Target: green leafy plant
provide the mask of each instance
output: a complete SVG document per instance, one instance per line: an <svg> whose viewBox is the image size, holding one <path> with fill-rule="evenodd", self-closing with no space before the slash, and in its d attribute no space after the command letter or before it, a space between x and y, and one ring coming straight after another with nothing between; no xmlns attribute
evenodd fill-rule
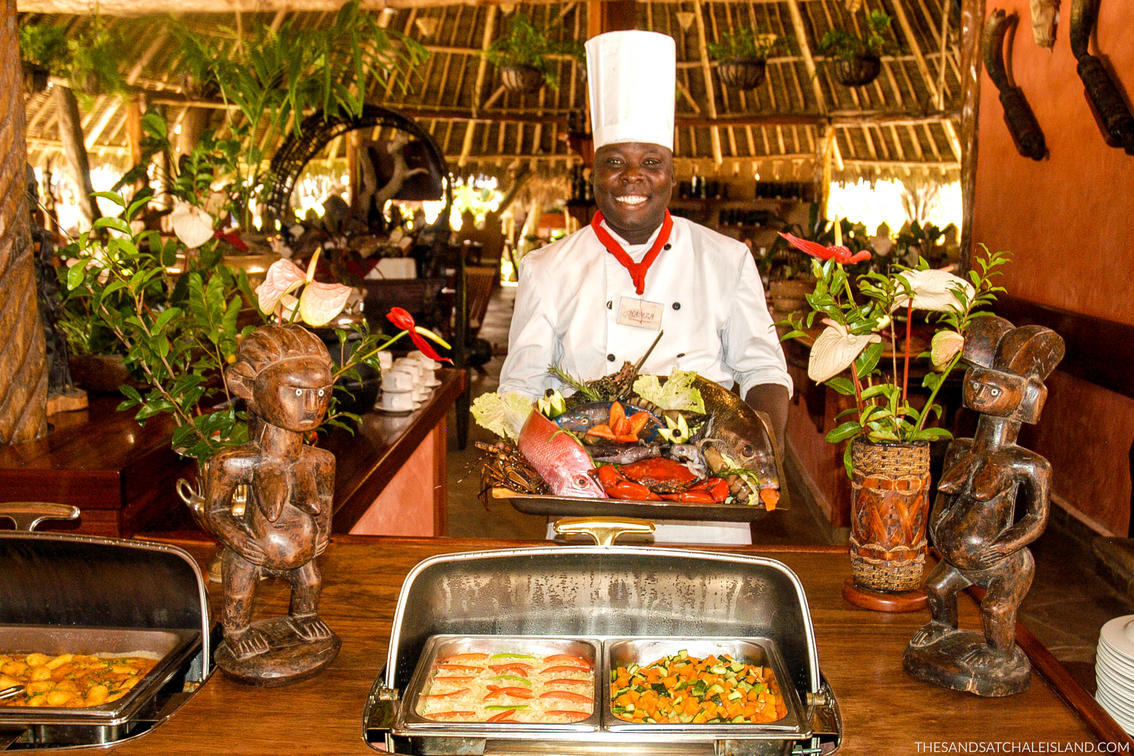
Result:
<svg viewBox="0 0 1134 756"><path fill-rule="evenodd" d="M100 17L95 17L91 24L73 37L68 37L66 26L51 24L27 24L19 27L19 46L21 57L25 64L42 68L52 75L66 78L70 88L80 94L89 95L97 93L121 93L129 89L122 72L125 66L127 42L133 24L126 21L112 27L105 24Z"/></svg>
<svg viewBox="0 0 1134 756"><path fill-rule="evenodd" d="M916 260L920 257L927 259L931 265L940 265L943 261L942 257L945 251L943 247L944 238L951 232L956 234L956 225L951 223L942 228L930 223L921 224L915 221L906 225L900 230L895 239L895 250L899 258L905 260Z"/></svg>
<svg viewBox="0 0 1134 756"><path fill-rule="evenodd" d="M54 75L62 76L67 73L70 54L65 27L52 24L25 24L18 27L18 40L21 59L25 64L37 66Z"/></svg>
<svg viewBox="0 0 1134 756"><path fill-rule="evenodd" d="M110 26L97 16L91 26L69 41L69 68L68 77L72 89L81 94L92 95L97 93L118 94L126 92L128 88L123 72L126 66L126 56L131 44L131 30L134 25L127 21Z"/></svg>
<svg viewBox="0 0 1134 756"><path fill-rule="evenodd" d="M515 13L510 19L506 33L491 44L482 54L496 67L527 66L539 71L547 85L553 88L557 87L557 77L554 58L565 56L582 61L583 50L580 44L572 40L554 41L542 30L535 27L527 16L521 13Z"/></svg>
<svg viewBox="0 0 1134 756"><path fill-rule="evenodd" d="M718 61L735 60L752 60L763 61L774 55L791 53L795 49L794 38L759 31L748 25L733 28L725 32L719 41L711 41L706 44L706 51L711 58Z"/></svg>
<svg viewBox="0 0 1134 756"><path fill-rule="evenodd" d="M833 28L827 31L820 40L819 49L824 54L848 60L858 57L867 56L879 57L885 53L892 51L896 46L887 35L891 25L891 17L882 10L873 10L866 15L865 31L861 33L840 28Z"/></svg>
<svg viewBox="0 0 1134 756"><path fill-rule="evenodd" d="M59 251L67 266L61 269L68 293L68 304L86 313L86 318L111 334L123 350L128 371L147 387L141 391L129 385L121 387L126 397L118 409L136 408L139 423L164 412L174 416L173 448L179 453L203 461L221 447L247 440L247 421L235 411L221 369L234 357L239 335L254 326L238 326L242 313L251 314L243 303L252 300L246 277L222 267L189 269L182 275L171 273L182 247L176 240L163 240L156 231L134 231L131 225L152 198L148 191L130 203L118 194L106 192L97 194L122 208L120 216L97 218L92 229Z"/></svg>
<svg viewBox="0 0 1134 756"><path fill-rule="evenodd" d="M974 318L992 314L984 310L1004 289L993 282L1008 259L1007 253L983 251L965 279L942 270L930 269L923 259L913 268L895 265L890 272L869 271L852 280L845 266L870 258L870 251L851 252L837 237L833 246L785 235L789 243L813 256L811 267L816 281L814 291L806 296L811 311L790 317L782 339L812 339L812 328L820 318L826 326L813 342L807 371L810 378L854 399L854 406L839 415L839 424L825 435L828 442L837 443L860 437L875 443L930 441L952 438L948 430L930 425L931 419L939 419L943 408L935 401L943 384L961 359L966 329ZM911 333L914 310L925 310L934 331L930 351L916 356L929 359L932 369L925 374L921 385L930 392L922 405L914 404L908 391ZM844 462L850 475L850 444L844 453ZM890 359L882 360L886 342L890 347ZM904 316L903 337L895 321Z"/></svg>
<svg viewBox="0 0 1134 756"><path fill-rule="evenodd" d="M342 7L327 28L303 28L287 20L278 30L261 24L244 35L226 29L223 36L202 36L177 23L172 26L181 48L180 71L203 88L215 90L227 106L224 125L209 138L215 178L223 183L229 211L243 229L252 229L256 203L261 202L268 177L268 152L284 135L300 135L303 117L319 110L326 118L342 114L353 116L361 114L369 86L406 89L415 70L426 56L424 48L409 38L381 26L375 16L360 10L358 0L353 0ZM200 202L200 197L182 197L191 202Z"/></svg>

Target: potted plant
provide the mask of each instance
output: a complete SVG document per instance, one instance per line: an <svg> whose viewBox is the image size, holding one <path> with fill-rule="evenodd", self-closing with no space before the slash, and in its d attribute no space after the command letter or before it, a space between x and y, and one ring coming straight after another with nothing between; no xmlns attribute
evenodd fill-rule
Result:
<svg viewBox="0 0 1134 756"><path fill-rule="evenodd" d="M949 431L932 423L942 415L937 395L960 360L967 330L974 319L991 313L983 311L1003 289L993 284L1007 258L1004 252L978 255L966 279L928 266L922 259L915 268L895 265L888 271L869 271L852 280L846 266L871 259L871 251L850 252L838 235L830 246L784 234L785 241L816 258L810 262L816 285L806 298L810 311L789 318L783 339L812 340L807 376L851 400L851 407L839 415L840 423L825 435L829 443L846 443L843 463L852 482L851 548L853 577L844 595L853 602L877 608L864 595L908 593L920 588L926 547L925 534L929 503L929 442L951 438ZM928 353L911 355L913 311L929 311L933 333ZM929 391L923 402L915 401L909 390L910 360L928 356L931 364L921 383ZM815 337L813 328L820 318L825 327Z"/></svg>
<svg viewBox="0 0 1134 756"><path fill-rule="evenodd" d="M573 41L552 41L543 30L535 27L525 14L517 13L510 18L507 32L488 47L483 54L488 60L500 69L502 81L505 87L514 92L529 94L537 91L545 85L557 88L557 77L554 56L566 56L579 60L583 59L580 45Z"/></svg>
<svg viewBox="0 0 1134 756"><path fill-rule="evenodd" d="M881 70L881 56L895 47L886 35L891 26L891 16L880 10L874 10L867 13L864 33L837 28L829 29L820 40L819 48L822 53L834 57L836 77L845 86L862 86L874 80Z"/></svg>
<svg viewBox="0 0 1134 756"><path fill-rule="evenodd" d="M794 40L790 37L781 37L771 33L760 32L747 25L733 28L725 33L720 40L706 43L706 52L717 64L718 75L725 84L731 87L744 90L756 88L766 77L766 60L774 54L792 52Z"/></svg>

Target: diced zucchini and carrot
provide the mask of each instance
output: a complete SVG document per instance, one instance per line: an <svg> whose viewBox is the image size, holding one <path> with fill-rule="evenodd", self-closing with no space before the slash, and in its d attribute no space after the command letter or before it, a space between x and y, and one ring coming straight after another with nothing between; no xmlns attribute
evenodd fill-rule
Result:
<svg viewBox="0 0 1134 756"><path fill-rule="evenodd" d="M611 698L612 712L621 719L641 723L690 724L713 723L765 723L777 721L786 715L786 707L770 668L738 661L726 654L701 658L691 656L684 650L643 667L632 663L612 670Z"/></svg>

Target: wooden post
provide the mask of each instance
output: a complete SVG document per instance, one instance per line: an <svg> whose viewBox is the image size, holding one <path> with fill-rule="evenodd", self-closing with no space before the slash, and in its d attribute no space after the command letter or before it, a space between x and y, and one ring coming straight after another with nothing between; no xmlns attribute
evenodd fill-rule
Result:
<svg viewBox="0 0 1134 756"><path fill-rule="evenodd" d="M0 303L0 333L4 333L4 343L0 350L0 444L27 441L46 433L47 372L44 339L38 312L32 246L29 227L25 109L16 26L16 0L0 0L0 115L0 187Z"/></svg>
<svg viewBox="0 0 1134 756"><path fill-rule="evenodd" d="M77 192L77 203L84 220L88 225L99 216L97 205L91 195L94 190L91 181L88 155L84 141L81 119L75 94L68 86L55 85L55 90L59 135L63 153ZM23 105L21 101L20 106L22 111Z"/></svg>
<svg viewBox="0 0 1134 756"><path fill-rule="evenodd" d="M963 147L961 158L962 221L960 244L961 268L965 272L971 267L973 215L973 197L975 190L978 147L977 128L979 115L981 62L980 43L985 12L985 0L963 0L961 12L961 72L962 102L960 143Z"/></svg>

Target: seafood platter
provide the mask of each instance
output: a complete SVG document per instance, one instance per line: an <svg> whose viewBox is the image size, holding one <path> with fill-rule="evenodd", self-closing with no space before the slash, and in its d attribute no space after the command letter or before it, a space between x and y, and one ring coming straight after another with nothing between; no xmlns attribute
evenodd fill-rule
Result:
<svg viewBox="0 0 1134 756"><path fill-rule="evenodd" d="M136 541L16 530L0 532L0 651L0 751L108 745L143 735L173 714L206 679L210 671L209 620L204 580L192 556L174 546ZM68 509L77 517L77 508L57 505L16 503L0 505L0 516L20 522L30 510Z"/></svg>
<svg viewBox="0 0 1134 756"><path fill-rule="evenodd" d="M762 557L658 547L552 545L440 555L419 562L405 579L396 606L385 665L371 689L363 716L363 738L378 751L401 754L616 754L748 755L832 752L841 743L842 725L836 700L820 670L807 600L798 577L783 563ZM617 531L619 520L603 524Z"/></svg>
<svg viewBox="0 0 1134 756"><path fill-rule="evenodd" d="M477 443L487 456L482 471L483 490L524 512L543 515L600 515L729 521L754 521L778 506L783 473L774 434L767 417L751 408L736 394L693 373L677 371L667 377L639 376L628 363L619 373L588 383L576 383L577 391L566 399L556 392L534 404L518 396L483 395L473 403L473 415L482 426L502 436L496 444Z"/></svg>

